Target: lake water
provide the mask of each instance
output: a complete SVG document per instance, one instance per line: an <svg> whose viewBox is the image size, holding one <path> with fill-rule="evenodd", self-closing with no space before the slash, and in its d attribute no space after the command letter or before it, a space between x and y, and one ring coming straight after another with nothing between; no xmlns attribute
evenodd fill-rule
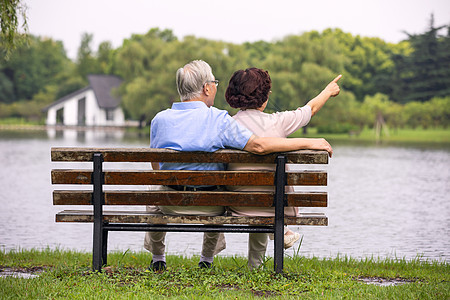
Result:
<svg viewBox="0 0 450 300"><path fill-rule="evenodd" d="M450 147L446 145L437 146L337 144L333 144L334 155L327 167L328 178L329 208L318 209L325 212L329 219L329 227L290 227L303 235L303 242L300 249L300 255L322 257L350 256L356 258L372 257L441 260L450 261ZM0 250L54 248L92 251L92 224L54 223L55 214L64 208L69 209L75 207L56 207L52 205L52 186L50 180L50 170L58 165L50 163L50 148L56 146L135 147L147 147L149 143L148 136L130 136L118 131L60 131L0 131ZM166 250L171 254L183 254L188 256L200 253L201 233L168 233ZM109 250L143 250L143 232L110 232ZM220 255L247 255L247 234L231 234L226 234L228 248ZM269 243L267 254L273 255L273 245ZM288 255L293 255L292 248L286 251Z"/></svg>

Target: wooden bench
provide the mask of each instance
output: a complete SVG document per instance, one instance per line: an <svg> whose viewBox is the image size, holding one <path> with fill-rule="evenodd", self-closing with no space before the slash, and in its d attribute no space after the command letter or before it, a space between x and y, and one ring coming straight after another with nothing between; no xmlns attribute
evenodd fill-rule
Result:
<svg viewBox="0 0 450 300"><path fill-rule="evenodd" d="M72 169L74 164L69 164L69 168L51 170L52 184L75 185L83 185L82 189L53 190L53 205L90 205L90 210L65 210L56 214L56 222L93 222L93 269L100 271L102 266L107 264L107 247L108 231L115 231L218 232L259 232L274 233L274 269L279 274L283 269L283 225L310 225L327 226L328 218L322 213L302 213L297 217L284 217L284 206L311 207L327 207L327 193L304 191L285 192L285 186L325 186L327 182L327 173L323 171L307 169L311 164L328 164L328 152L304 150L260 156L237 150L220 150L213 153L201 152L182 152L165 149L135 148L51 148L51 160L55 162L91 162L86 169ZM244 206L275 207L275 217L234 217L229 215L217 216L171 216L146 213L144 207L138 211L103 211L105 205L112 206L160 205L207 206ZM276 164L276 171L190 171L152 170L149 162L241 163L265 163ZM214 185L275 186L275 192L189 191L166 191L145 189L145 185ZM130 168L134 162L148 162L148 169ZM286 170L286 164L302 164L302 170ZM119 166L110 169L104 167L104 162L120 162ZM109 184L114 186L105 189Z"/></svg>

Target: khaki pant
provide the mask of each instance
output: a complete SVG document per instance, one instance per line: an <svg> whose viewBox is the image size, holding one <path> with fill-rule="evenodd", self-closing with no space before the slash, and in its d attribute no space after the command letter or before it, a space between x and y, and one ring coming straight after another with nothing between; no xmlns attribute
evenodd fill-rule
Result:
<svg viewBox="0 0 450 300"><path fill-rule="evenodd" d="M249 233L248 248L248 266L250 269L257 268L262 264L265 255L268 242L268 233Z"/></svg>
<svg viewBox="0 0 450 300"><path fill-rule="evenodd" d="M153 213L159 213L169 215L186 215L209 216L223 215L225 211L224 207L220 206L198 206L194 207L174 206L147 206L147 211ZM208 257L212 257L219 253L226 248L226 243L224 233L209 232L205 232L203 238L202 250L201 255ZM165 252L165 240L166 232L146 232L144 243L144 248L146 249L155 255L163 255ZM149 190L172 190L171 188L164 186L150 186Z"/></svg>
<svg viewBox="0 0 450 300"><path fill-rule="evenodd" d="M206 257L213 257L220 252L226 248L226 244L224 234L222 233L205 232L203 238L203 242L201 254ZM146 232L144 243L144 247L154 255L163 255L165 252L165 240L166 232Z"/></svg>
<svg viewBox="0 0 450 300"><path fill-rule="evenodd" d="M274 239L274 234L270 233L249 233L248 250L248 267L251 269L259 267L262 263L266 252L268 242L268 238L272 240ZM288 227L284 227L284 233L288 232Z"/></svg>

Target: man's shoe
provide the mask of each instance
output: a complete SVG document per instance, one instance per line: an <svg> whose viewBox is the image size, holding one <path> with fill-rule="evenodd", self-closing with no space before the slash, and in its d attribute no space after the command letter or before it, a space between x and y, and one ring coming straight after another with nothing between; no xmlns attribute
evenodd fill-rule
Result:
<svg viewBox="0 0 450 300"><path fill-rule="evenodd" d="M166 262L164 261L159 261L153 262L153 260L152 260L149 267L149 270L156 271L162 271L166 270Z"/></svg>
<svg viewBox="0 0 450 300"><path fill-rule="evenodd" d="M284 238L284 248L287 249L293 246L295 242L299 240L300 238L300 234L296 232L292 232L295 234L286 235L285 233Z"/></svg>
<svg viewBox="0 0 450 300"><path fill-rule="evenodd" d="M210 269L213 267L213 263L211 263L204 261L200 261L199 264L199 268L203 268Z"/></svg>

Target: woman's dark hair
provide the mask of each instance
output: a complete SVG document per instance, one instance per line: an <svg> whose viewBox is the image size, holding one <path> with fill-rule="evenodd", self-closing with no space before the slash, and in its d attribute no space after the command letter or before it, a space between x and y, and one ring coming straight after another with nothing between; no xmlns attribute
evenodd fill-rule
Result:
<svg viewBox="0 0 450 300"><path fill-rule="evenodd" d="M255 109L260 107L267 101L271 87L271 79L267 71L256 68L249 68L245 70L239 70L234 73L231 78L225 94L226 100L231 107L243 109Z"/></svg>

